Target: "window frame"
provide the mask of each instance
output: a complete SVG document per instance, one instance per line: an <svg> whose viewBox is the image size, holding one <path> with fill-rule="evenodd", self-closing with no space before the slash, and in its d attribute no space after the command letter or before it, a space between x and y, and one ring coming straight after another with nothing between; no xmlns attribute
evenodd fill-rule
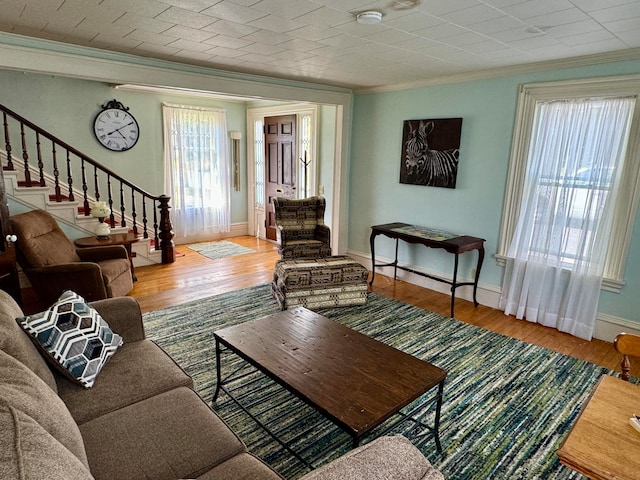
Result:
<svg viewBox="0 0 640 480"><path fill-rule="evenodd" d="M640 75L623 76L526 84L520 86L509 165L499 240L496 256L498 264L504 266L508 258L507 253L516 228L521 202L537 103L555 100L597 97L601 98L622 96L635 97L635 105L630 128L627 148L621 178L613 223L613 231L608 248L602 288L609 291L619 292L624 285L624 274L640 196L640 107L639 103L640 91Z"/></svg>

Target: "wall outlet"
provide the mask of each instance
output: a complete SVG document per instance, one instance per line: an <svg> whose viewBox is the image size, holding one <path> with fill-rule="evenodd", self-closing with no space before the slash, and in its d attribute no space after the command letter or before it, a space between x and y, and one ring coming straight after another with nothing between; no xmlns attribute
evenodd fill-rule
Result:
<svg viewBox="0 0 640 480"><path fill-rule="evenodd" d="M318 191L319 195L323 195L325 193L324 189L324 186L322 185L320 185L318 189Z"/></svg>

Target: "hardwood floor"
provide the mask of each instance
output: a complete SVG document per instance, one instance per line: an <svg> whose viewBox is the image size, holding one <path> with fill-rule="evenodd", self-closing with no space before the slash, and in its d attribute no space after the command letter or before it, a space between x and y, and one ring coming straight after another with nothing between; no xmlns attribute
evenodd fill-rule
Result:
<svg viewBox="0 0 640 480"><path fill-rule="evenodd" d="M274 263L279 257L274 243L247 236L226 239L253 249L256 253L235 256L211 260L182 245L177 246L176 262L169 265L154 265L135 268L138 279L130 295L139 301L143 312L159 309L171 305L270 282L272 278ZM490 307L482 306L475 308L471 302L457 299L455 310L457 319L478 326L612 369L620 370L621 355L616 352L611 343L598 340L586 341L544 326L518 320ZM449 315L450 297L409 283L393 279L377 273L374 286L369 288L373 292L445 315ZM640 376L640 359L633 361L631 375Z"/></svg>

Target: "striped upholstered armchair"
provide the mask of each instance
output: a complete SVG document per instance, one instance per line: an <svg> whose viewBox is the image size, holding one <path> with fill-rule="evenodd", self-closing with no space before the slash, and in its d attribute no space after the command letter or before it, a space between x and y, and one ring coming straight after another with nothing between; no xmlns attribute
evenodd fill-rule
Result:
<svg viewBox="0 0 640 480"><path fill-rule="evenodd" d="M281 258L285 259L302 258L319 258L331 256L330 237L330 228L324 224L324 215L326 204L324 197L315 196L303 199L288 199L280 197L273 199L277 237Z"/></svg>

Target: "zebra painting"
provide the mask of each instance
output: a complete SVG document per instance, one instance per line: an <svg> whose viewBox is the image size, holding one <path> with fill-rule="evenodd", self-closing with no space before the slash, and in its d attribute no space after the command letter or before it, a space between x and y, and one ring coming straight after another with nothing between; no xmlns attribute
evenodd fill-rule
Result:
<svg viewBox="0 0 640 480"><path fill-rule="evenodd" d="M454 118L450 119L422 120L408 120L404 122L403 141L403 147L401 160L400 183L451 188L455 188L457 176L462 118Z"/></svg>

